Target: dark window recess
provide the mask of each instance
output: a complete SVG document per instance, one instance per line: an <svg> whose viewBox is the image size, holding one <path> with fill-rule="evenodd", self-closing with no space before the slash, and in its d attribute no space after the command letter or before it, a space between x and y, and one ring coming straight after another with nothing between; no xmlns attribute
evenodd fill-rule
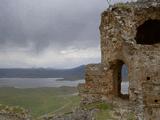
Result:
<svg viewBox="0 0 160 120"><path fill-rule="evenodd" d="M159 100L155 100L155 103L159 102L157 101Z"/></svg>
<svg viewBox="0 0 160 120"><path fill-rule="evenodd" d="M147 80L150 80L150 77L147 77Z"/></svg>
<svg viewBox="0 0 160 120"><path fill-rule="evenodd" d="M160 20L149 20L145 22L143 23L145 24L140 25L137 29L137 33L135 38L137 43L137 44L150 45L151 45L155 44L160 43Z"/></svg>

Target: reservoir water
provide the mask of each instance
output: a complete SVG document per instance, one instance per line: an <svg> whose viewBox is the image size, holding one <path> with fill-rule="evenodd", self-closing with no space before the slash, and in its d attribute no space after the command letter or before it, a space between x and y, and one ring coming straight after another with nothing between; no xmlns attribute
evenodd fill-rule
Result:
<svg viewBox="0 0 160 120"><path fill-rule="evenodd" d="M22 88L32 88L47 87L56 87L67 86L76 87L79 83L83 83L86 81L82 80L77 80L73 81L67 80L63 81L65 80L57 80L60 78L0 78L0 87L7 87Z"/></svg>
<svg viewBox="0 0 160 120"><path fill-rule="evenodd" d="M83 83L86 81L82 79L83 80L77 80L73 81L67 80L63 81L65 80L57 80L60 78L0 78L0 87L7 87L22 88L32 88L47 87L56 87L67 86L76 87L79 83ZM121 91L124 94L128 92L128 82L122 82Z"/></svg>

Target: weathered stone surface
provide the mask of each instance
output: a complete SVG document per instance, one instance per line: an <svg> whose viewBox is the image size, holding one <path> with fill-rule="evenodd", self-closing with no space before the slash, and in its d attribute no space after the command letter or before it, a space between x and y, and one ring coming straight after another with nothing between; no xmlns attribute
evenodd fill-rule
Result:
<svg viewBox="0 0 160 120"><path fill-rule="evenodd" d="M88 65L86 68L86 78L85 76L86 83L83 85L81 85L80 94L82 98L82 103L87 104L91 102L104 101L104 100L109 102L114 103L115 99L118 98L123 99L128 97L121 94L120 91L121 78L119 78L122 65L125 64L127 65L129 73L128 72L129 84L129 101L128 105L133 107L133 111L136 115L138 120L158 120L160 112L160 0L139 0L136 2L128 3L124 4L122 3L116 4L112 6L102 13L101 23L100 27L101 39L101 47L102 59L100 64L93 65Z"/></svg>
<svg viewBox="0 0 160 120"><path fill-rule="evenodd" d="M14 107L2 105L0 103L0 120L31 120L31 117L27 110L24 109L19 107Z"/></svg>
<svg viewBox="0 0 160 120"><path fill-rule="evenodd" d="M58 115L48 116L47 116L41 119L42 120L95 120L94 115L96 111L96 109L90 110L85 110L78 108L75 110L73 110L75 111L69 114Z"/></svg>
<svg viewBox="0 0 160 120"><path fill-rule="evenodd" d="M159 2L159 0L137 0L140 2Z"/></svg>

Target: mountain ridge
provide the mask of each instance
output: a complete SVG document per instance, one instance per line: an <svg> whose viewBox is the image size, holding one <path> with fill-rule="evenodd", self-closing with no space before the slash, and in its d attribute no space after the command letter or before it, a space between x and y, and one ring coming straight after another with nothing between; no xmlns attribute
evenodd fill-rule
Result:
<svg viewBox="0 0 160 120"><path fill-rule="evenodd" d="M74 68L66 69L62 69L46 68L0 68L0 78L63 78L69 80L75 80L84 79L85 64Z"/></svg>

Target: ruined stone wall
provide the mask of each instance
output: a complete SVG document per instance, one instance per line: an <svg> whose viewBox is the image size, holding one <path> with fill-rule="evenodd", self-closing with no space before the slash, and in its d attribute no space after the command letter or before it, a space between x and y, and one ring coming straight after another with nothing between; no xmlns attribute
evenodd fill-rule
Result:
<svg viewBox="0 0 160 120"><path fill-rule="evenodd" d="M84 103L96 102L97 101L105 100L109 102L113 102L115 98L119 97L119 85L118 72L123 63L128 66L129 92L129 103L133 106L135 113L139 117L136 119L153 120L158 120L160 112L160 52L160 43L149 45L141 44L137 44L137 38L136 38L138 27L145 23L146 21L151 20L160 20L160 0L159 2L139 0L137 3L125 3L127 4L120 3L112 6L102 13L101 23L100 27L101 39L101 48L102 56L101 63L97 65L88 65L86 69L86 82L83 86L82 84L80 89L85 88L85 89L81 94Z"/></svg>
<svg viewBox="0 0 160 120"><path fill-rule="evenodd" d="M84 84L79 85L79 88L80 94L83 100L82 101L83 104L86 104L100 101L104 99L106 99L106 95L108 99L109 98L111 98L113 94L112 92L113 88L112 87L114 86L109 85L114 83L111 82L113 82L112 78L113 78L112 70L108 70L107 66L103 66L102 64L91 64L87 66L86 67L86 73L85 77L86 83ZM108 78L105 77L108 76ZM108 84L109 82L110 84Z"/></svg>

